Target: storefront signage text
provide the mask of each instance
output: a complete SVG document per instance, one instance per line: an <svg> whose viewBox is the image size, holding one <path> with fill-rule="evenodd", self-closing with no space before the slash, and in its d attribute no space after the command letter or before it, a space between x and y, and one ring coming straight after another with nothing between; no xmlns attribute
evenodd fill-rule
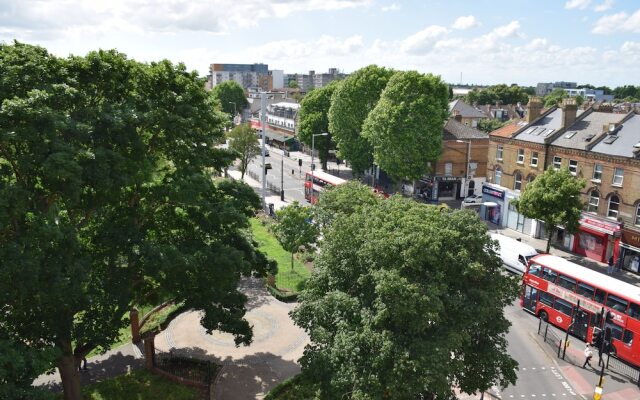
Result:
<svg viewBox="0 0 640 400"><path fill-rule="evenodd" d="M487 186L483 186L482 189L482 193L500 199L504 199L505 193L504 191Z"/></svg>

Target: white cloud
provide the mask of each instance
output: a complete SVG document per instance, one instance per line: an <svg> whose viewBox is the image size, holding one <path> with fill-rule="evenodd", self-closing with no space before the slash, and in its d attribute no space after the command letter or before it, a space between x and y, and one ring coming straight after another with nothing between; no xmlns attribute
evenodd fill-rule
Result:
<svg viewBox="0 0 640 400"><path fill-rule="evenodd" d="M603 12L608 10L611 9L614 3L614 0L605 0L603 3L596 6L595 6L594 10L597 12Z"/></svg>
<svg viewBox="0 0 640 400"><path fill-rule="evenodd" d="M401 8L398 4L394 3L391 4L387 6L383 6L381 7L381 11L386 12L393 11L397 11L401 9Z"/></svg>
<svg viewBox="0 0 640 400"><path fill-rule="evenodd" d="M427 51L436 43L438 37L440 37L449 32L448 28L436 25L432 25L402 40L400 47L404 52L413 54L420 53Z"/></svg>
<svg viewBox="0 0 640 400"><path fill-rule="evenodd" d="M637 10L636 12L630 15L624 12L603 16L596 22L592 29L592 33L601 34L609 34L617 32L625 32L640 33L640 10Z"/></svg>
<svg viewBox="0 0 640 400"><path fill-rule="evenodd" d="M465 30L479 25L479 23L476 18L472 15L467 15L469 16L464 16L458 17L455 21L452 26L453 29Z"/></svg>
<svg viewBox="0 0 640 400"><path fill-rule="evenodd" d="M580 9L584 9L588 7L591 1L592 0L568 0L565 4L565 8L568 9L573 9L575 8Z"/></svg>

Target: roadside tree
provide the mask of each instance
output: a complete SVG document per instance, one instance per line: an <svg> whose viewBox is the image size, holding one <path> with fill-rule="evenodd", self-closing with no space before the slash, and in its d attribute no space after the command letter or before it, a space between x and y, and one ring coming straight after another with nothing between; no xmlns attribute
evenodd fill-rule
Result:
<svg viewBox="0 0 640 400"><path fill-rule="evenodd" d="M211 179L211 171L221 172L229 164L230 152L212 147L223 138L224 114L214 110L212 97L208 95L196 73L168 61L140 64L115 51L94 51L83 57L58 58L37 47L16 43L0 45L0 105L0 305L0 328L8 339L37 351L55 350L54 365L60 372L65 399L81 399L77 365L92 349L108 349L126 322L124 318L133 305L151 304L161 298L173 298L191 308L204 311L201 323L207 331L222 330L233 334L237 343L251 343L252 327L243 319L246 297L236 288L240 278L253 273L264 275L270 265L245 235L248 219L260 205L259 197L245 184Z"/></svg>
<svg viewBox="0 0 640 400"><path fill-rule="evenodd" d="M448 115L448 86L438 77L430 74L426 75L413 71L395 73L390 79L375 108L370 112L363 125L362 136L372 145L375 161L387 174L396 179L420 179L428 169L428 163L437 159L441 152L442 144L442 131L444 122Z"/></svg>
<svg viewBox="0 0 640 400"><path fill-rule="evenodd" d="M475 214L467 211L452 211L424 205L396 196L357 208L352 214L337 217L325 233L314 266L314 273L299 296L300 305L291 313L295 322L309 334L310 341L301 360L303 372L311 382L316 382L322 398L367 399L415 399L422 394L426 399L453 398L452 387L457 386L467 393L483 391L495 384L504 386L515 383L517 363L508 355L505 335L510 325L502 310L517 297L517 281L502 274L501 262L494 252L486 252L491 245L486 226Z"/></svg>
<svg viewBox="0 0 640 400"><path fill-rule="evenodd" d="M307 246L316 242L318 235L318 229L316 225L312 223L313 212L310 207L301 206L297 201L290 205L276 212L278 219L278 223L274 225L273 229L276 237L281 246L287 251L291 253L291 268L293 271L294 265L294 256L299 250L301 246Z"/></svg>
<svg viewBox="0 0 640 400"><path fill-rule="evenodd" d="M371 188L356 181L348 181L348 182L331 188L322 192L313 208L314 218L322 229L330 225L332 221L337 218L347 216L353 213L359 208L366 205L373 205L376 201L376 197Z"/></svg>
<svg viewBox="0 0 640 400"><path fill-rule="evenodd" d="M309 148L313 147L318 150L319 156L323 169L327 170L327 163L329 156L329 151L335 148L331 135L323 136L316 136L314 140L312 135L329 132L328 112L331 105L331 98L341 81L333 81L332 83L324 87L309 92L302 100L300 110L298 114L299 124L299 130L298 137L300 141L306 144Z"/></svg>
<svg viewBox="0 0 640 400"><path fill-rule="evenodd" d="M396 71L374 65L370 65L356 71L343 80L332 96L329 112L329 131L338 148L340 158L348 160L354 173L358 176L373 165L372 145L362 135L363 124L369 113L376 105L383 90L386 86L389 79Z"/></svg>
<svg viewBox="0 0 640 400"><path fill-rule="evenodd" d="M249 123L246 123L235 127L227 133L227 137L230 149L237 153L240 163L238 167L241 173L241 179L243 179L249 164L252 159L259 154L261 154L261 149L258 142L256 134L253 131Z"/></svg>
<svg viewBox="0 0 640 400"><path fill-rule="evenodd" d="M586 183L584 179L579 179L573 176L567 168L557 170L551 167L526 186L519 199L511 201L520 213L529 218L540 220L544 222L547 236L547 242L546 253L550 250L551 239L558 225L562 225L567 232L575 233L578 228L581 211L584 205L580 197L581 190L585 187Z"/></svg>

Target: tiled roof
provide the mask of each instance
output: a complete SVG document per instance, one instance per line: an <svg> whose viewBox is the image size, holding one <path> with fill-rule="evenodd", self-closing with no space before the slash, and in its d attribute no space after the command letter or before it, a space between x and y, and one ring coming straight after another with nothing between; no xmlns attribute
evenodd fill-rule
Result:
<svg viewBox="0 0 640 400"><path fill-rule="evenodd" d="M495 136L509 138L519 129L523 126L523 122L519 121L519 122L510 123L498 129L491 132L490 132L489 136Z"/></svg>
<svg viewBox="0 0 640 400"><path fill-rule="evenodd" d="M533 123L526 126L521 132L516 134L515 139L537 143L545 143L545 140L552 137L552 135L562 128L562 124L563 110L558 107L552 107L537 120ZM584 110L578 109L577 112L576 118L580 117Z"/></svg>
<svg viewBox="0 0 640 400"><path fill-rule="evenodd" d="M624 118L626 114L615 114L608 112L600 112L595 111L591 112L587 112L583 118L580 118L567 129L550 144L557 146L585 150L591 144L597 142L598 138L605 133L604 125L618 122Z"/></svg>
<svg viewBox="0 0 640 400"><path fill-rule="evenodd" d="M453 114L454 110L459 112L460 115L464 118L485 118L487 117L484 112L480 111L464 102L458 99L453 101L449 103L449 111Z"/></svg>
<svg viewBox="0 0 640 400"><path fill-rule="evenodd" d="M452 118L445 123L443 131L443 140L471 139L484 139L488 138L488 134L484 132L461 123Z"/></svg>
<svg viewBox="0 0 640 400"><path fill-rule="evenodd" d="M608 134L603 135L602 139L598 143L594 145L591 151L610 155L636 158L634 151L638 151L640 147L640 115L633 114L627 119L622 120L621 124L618 131L614 135ZM618 139L611 139L616 135ZM638 144L639 148L634 147Z"/></svg>

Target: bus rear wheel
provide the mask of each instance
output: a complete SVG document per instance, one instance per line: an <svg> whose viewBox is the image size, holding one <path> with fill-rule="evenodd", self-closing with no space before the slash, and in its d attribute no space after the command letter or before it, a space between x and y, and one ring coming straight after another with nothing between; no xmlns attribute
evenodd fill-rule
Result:
<svg viewBox="0 0 640 400"><path fill-rule="evenodd" d="M544 322L548 322L548 317L549 319L548 313L546 311L542 310L539 314L539 318L543 320Z"/></svg>

